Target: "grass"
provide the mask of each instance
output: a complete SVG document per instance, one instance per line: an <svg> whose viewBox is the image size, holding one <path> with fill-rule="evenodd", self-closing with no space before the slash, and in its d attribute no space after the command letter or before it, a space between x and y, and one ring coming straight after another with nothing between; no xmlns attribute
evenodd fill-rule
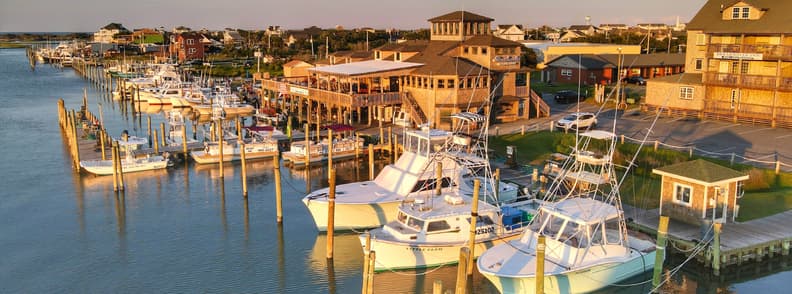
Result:
<svg viewBox="0 0 792 294"><path fill-rule="evenodd" d="M12 43L4 42L0 42L0 49L8 49L25 48L26 46L26 45L18 43Z"/></svg>
<svg viewBox="0 0 792 294"><path fill-rule="evenodd" d="M740 209L738 221L746 221L768 216L792 209L792 174L786 172L776 176L774 171L741 164L730 165L728 161L695 156L691 159L688 153L664 149L654 150L651 146L642 148L635 161L635 165L620 187L623 203L646 209L651 209L659 207L660 177L652 173L652 169L672 164L700 158L749 174L749 180L744 182L744 195L738 202ZM574 143L574 133L566 134L559 132L540 131L524 135L516 134L505 135L490 138L489 145L494 151L494 160L504 160L506 146L513 145L517 147L517 162L519 166L531 165L540 167L555 152L567 154ZM624 166L627 161L633 157L638 147L637 143L618 144L614 160L616 164ZM606 147L601 144L592 144L592 147L600 150Z"/></svg>

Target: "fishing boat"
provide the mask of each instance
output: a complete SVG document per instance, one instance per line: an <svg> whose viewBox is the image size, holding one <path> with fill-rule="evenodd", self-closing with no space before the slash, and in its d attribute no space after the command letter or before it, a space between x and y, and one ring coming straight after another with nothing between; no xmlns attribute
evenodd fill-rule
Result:
<svg viewBox="0 0 792 294"><path fill-rule="evenodd" d="M453 133L440 130L432 130L427 127L420 130L405 130L404 151L396 162L385 166L373 180L344 184L336 186L335 215L334 227L338 230L355 230L379 227L388 222L396 219L398 206L410 195L433 186L436 176L433 166L429 166L430 159L436 151L440 150ZM311 214L316 226L319 231L326 231L327 227L328 196L329 188L323 188L310 193L302 199ZM450 178L458 176L454 172L454 161L443 162L441 188L448 191L451 182ZM322 148L317 144L311 144L311 148Z"/></svg>
<svg viewBox="0 0 792 294"><path fill-rule="evenodd" d="M185 127L185 120L183 114L178 110L170 110L167 114L169 130L168 131L168 135L166 139L166 145L171 146L182 146L186 139L186 144L193 144L198 142L197 140L190 138L186 138L183 136L187 133Z"/></svg>
<svg viewBox="0 0 792 294"><path fill-rule="evenodd" d="M272 157L279 153L277 140L255 138L246 140L244 147L246 159L251 160ZM203 150L194 151L190 152L191 157L199 164L206 164L217 163L221 161L220 154L220 143L216 142L206 142ZM222 161L226 162L240 160L241 158L241 145L238 140L223 140L223 154Z"/></svg>
<svg viewBox="0 0 792 294"><path fill-rule="evenodd" d="M612 160L617 137L610 132L596 130L584 133L548 190L544 203L529 227L520 238L488 249L478 258L477 265L479 271L502 293L519 293L534 292L536 284L538 236L545 236L546 240L543 279L545 293L580 293L594 291L619 282L647 271L654 266L656 248L654 243L649 239L627 230L619 194L619 185ZM593 147L592 141L604 141L604 151Z"/></svg>
<svg viewBox="0 0 792 294"><path fill-rule="evenodd" d="M283 153L284 160L295 166L301 166L306 164L306 153L310 150L310 164L326 161L328 160L330 145L330 139L326 138L318 143L310 142L307 148L305 142L293 142L290 146L289 151ZM332 145L333 149L332 156L334 160L350 158L355 156L356 148L358 151L363 150L364 139L360 138L348 137L340 139L332 138Z"/></svg>
<svg viewBox="0 0 792 294"><path fill-rule="evenodd" d="M512 239L518 238L534 215L540 203L530 195L520 195L516 185L499 181L493 177L487 156L487 129L485 123L476 136L464 137L457 136L445 146L443 151L434 156L433 160L443 159L453 161L459 170L453 183L448 191L440 193L430 190L421 191L399 204L397 218L376 229L369 231L371 250L379 252L374 271L432 267L459 262L459 249L468 246L473 232L474 239L471 254L475 257L488 248ZM452 116L460 121L456 125L463 129L466 124L487 121L483 116L471 113ZM471 231L473 204L477 204L475 227ZM360 235L361 242L365 247L367 234ZM477 192L474 183L478 179L480 185ZM480 198L472 197L475 191Z"/></svg>
<svg viewBox="0 0 792 294"><path fill-rule="evenodd" d="M140 146L147 143L147 139L134 137L130 139L118 141L119 147L124 150L125 156L121 161L123 173L146 171L150 170L163 169L167 167L169 161L166 156L157 155L153 156L148 155L142 158L135 158L134 151ZM96 175L113 175L113 160L85 160L80 162L80 166L87 171Z"/></svg>
<svg viewBox="0 0 792 294"><path fill-rule="evenodd" d="M229 89L225 88L223 90L215 92L211 97L209 103L200 104L191 106L202 116L208 116L219 110L225 114L231 116L247 116L252 114L256 109L252 106L241 102L240 98L235 94L231 93Z"/></svg>

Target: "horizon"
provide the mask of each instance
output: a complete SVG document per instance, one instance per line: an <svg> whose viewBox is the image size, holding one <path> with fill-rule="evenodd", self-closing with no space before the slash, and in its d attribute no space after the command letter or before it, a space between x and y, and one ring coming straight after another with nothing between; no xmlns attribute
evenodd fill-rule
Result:
<svg viewBox="0 0 792 294"><path fill-rule="evenodd" d="M657 23L674 24L679 17L681 23L687 23L707 0L638 1L640 3L627 3L617 0L602 0L596 3L573 0L558 0L550 2L506 0L493 4L469 0L457 1L442 0L425 3L420 0L405 0L397 7L373 7L369 1L351 0L340 0L314 3L309 0L293 0L286 3L264 3L253 0L243 0L232 3L207 2L196 5L194 1L174 0L163 4L153 0L111 3L95 0L76 0L68 2L50 3L40 0L8 0L0 6L0 33L46 33L50 32L91 33L110 23L120 23L129 30L141 28L163 28L168 31L178 26L185 26L197 31L203 29L217 31L229 28L248 30L262 30L270 26L279 26L285 30L297 30L313 26L329 30L339 25L347 29L366 27L381 29L415 30L429 28L427 19L454 11L463 10L495 19L492 24L520 24L533 28L545 25L557 27L586 24L586 17L590 16L592 25L615 23L634 25L638 23ZM83 7L93 7L89 11ZM574 12L568 7L575 7Z"/></svg>

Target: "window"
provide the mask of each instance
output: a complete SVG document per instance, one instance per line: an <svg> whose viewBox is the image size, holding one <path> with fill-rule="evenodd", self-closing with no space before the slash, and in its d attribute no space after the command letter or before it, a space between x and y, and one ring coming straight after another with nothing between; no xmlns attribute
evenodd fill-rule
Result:
<svg viewBox="0 0 792 294"><path fill-rule="evenodd" d="M738 73L740 63L735 61L736 62L731 62L731 64L730 73L734 74Z"/></svg>
<svg viewBox="0 0 792 294"><path fill-rule="evenodd" d="M730 102L731 109L735 109L736 108L740 98L741 94L741 93L740 89L732 89L731 92L731 97Z"/></svg>
<svg viewBox="0 0 792 294"><path fill-rule="evenodd" d="M467 46L463 46L463 53L465 54L469 54L469 48Z"/></svg>
<svg viewBox="0 0 792 294"><path fill-rule="evenodd" d="M704 34L697 34L696 37L696 45L706 45L706 35Z"/></svg>
<svg viewBox="0 0 792 294"><path fill-rule="evenodd" d="M732 10L732 19L749 19L750 13L750 7L733 7Z"/></svg>
<svg viewBox="0 0 792 294"><path fill-rule="evenodd" d="M748 74L749 68L749 62L747 61L742 61L740 69L740 73L743 74Z"/></svg>
<svg viewBox="0 0 792 294"><path fill-rule="evenodd" d="M694 92L694 88L692 87L680 87L680 94L679 98L681 99L692 100L693 98Z"/></svg>
<svg viewBox="0 0 792 294"><path fill-rule="evenodd" d="M196 48L189 48L188 53L191 54L195 54L196 52Z"/></svg>
<svg viewBox="0 0 792 294"><path fill-rule="evenodd" d="M739 19L740 17L740 8L738 7L734 7L732 10L732 19Z"/></svg>
<svg viewBox="0 0 792 294"><path fill-rule="evenodd" d="M481 53L482 55L486 55L488 50L488 48L486 47L482 47L481 49Z"/></svg>
<svg viewBox="0 0 792 294"><path fill-rule="evenodd" d="M400 52L396 52L395 55L395 61L401 61L401 56Z"/></svg>
<svg viewBox="0 0 792 294"><path fill-rule="evenodd" d="M445 88L445 86L444 81L446 81L442 79L438 79L437 82L437 88Z"/></svg>
<svg viewBox="0 0 792 294"><path fill-rule="evenodd" d="M423 227L424 221L410 217L407 223L407 226L416 230L421 230Z"/></svg>
<svg viewBox="0 0 792 294"><path fill-rule="evenodd" d="M429 222L427 226L427 232L432 232L439 231L448 230L451 228L449 224L445 221L443 220L444 221L439 221Z"/></svg>
<svg viewBox="0 0 792 294"><path fill-rule="evenodd" d="M674 183L674 195L673 202L687 206L692 206L692 202L691 198L692 192L692 187L685 185Z"/></svg>
<svg viewBox="0 0 792 294"><path fill-rule="evenodd" d="M187 45L192 45L194 44L194 40L192 39L187 39L186 41Z"/></svg>
<svg viewBox="0 0 792 294"><path fill-rule="evenodd" d="M572 70L570 69L561 69L561 76L570 77L572 76Z"/></svg>
<svg viewBox="0 0 792 294"><path fill-rule="evenodd" d="M454 84L455 80L454 79L451 79L447 80L447 87L450 88L454 88Z"/></svg>
<svg viewBox="0 0 792 294"><path fill-rule="evenodd" d="M379 51L375 51L375 59L380 60L381 58L381 52Z"/></svg>
<svg viewBox="0 0 792 294"><path fill-rule="evenodd" d="M698 70L702 70L703 66L703 59L699 59L701 58L695 60L695 69Z"/></svg>
<svg viewBox="0 0 792 294"><path fill-rule="evenodd" d="M472 51L471 53L474 54L478 54L478 47L472 47L472 49L471 47Z"/></svg>
<svg viewBox="0 0 792 294"><path fill-rule="evenodd" d="M750 14L750 8L748 7L743 7L742 10L742 18L744 19L748 19Z"/></svg>

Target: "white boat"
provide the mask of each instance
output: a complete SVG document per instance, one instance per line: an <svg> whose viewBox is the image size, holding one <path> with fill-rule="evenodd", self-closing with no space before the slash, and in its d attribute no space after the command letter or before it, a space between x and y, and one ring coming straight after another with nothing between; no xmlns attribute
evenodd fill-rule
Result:
<svg viewBox="0 0 792 294"><path fill-rule="evenodd" d="M168 135L166 139L166 145L171 146L182 146L186 139L186 144L193 144L198 142L197 140L190 138L184 138L184 134L187 134L186 129L185 120L182 113L178 110L172 110L167 113L168 123L169 128Z"/></svg>
<svg viewBox="0 0 792 294"><path fill-rule="evenodd" d="M278 145L276 140L261 140L257 138L245 141L245 150L246 160L250 160L274 157L278 152ZM218 142L206 142L204 150L190 152L191 157L199 164L217 163L221 161L220 154L220 146ZM240 145L237 140L224 140L223 145L223 154L222 161L226 162L240 160L241 156Z"/></svg>
<svg viewBox="0 0 792 294"><path fill-rule="evenodd" d="M525 293L534 291L536 280L536 251L539 235L544 235L546 239L544 270L544 292L549 293L579 293L595 291L642 273L654 267L655 253L655 243L628 234L619 197L617 180L612 161L616 141L613 133L602 131L589 131L581 135L580 141L548 191L546 201L550 198L561 199L556 202L548 202L540 208L530 227L519 239L490 248L479 257L477 263L478 270L502 293ZM605 140L605 150L601 152L588 149L592 140Z"/></svg>
<svg viewBox="0 0 792 294"><path fill-rule="evenodd" d="M252 114L256 109L252 106L241 102L241 101L237 95L230 92L227 88L223 88L221 91L217 91L210 97L210 101L208 103L193 105L193 107L200 115L205 116L212 115L219 110L223 112L226 115L234 115L247 116Z"/></svg>
<svg viewBox="0 0 792 294"><path fill-rule="evenodd" d="M164 156L147 156L143 158L135 158L133 152L149 142L144 138L134 137L130 137L123 133L121 140L117 140L120 147L126 155L121 161L123 173L144 171L151 170L162 169L167 167L169 160ZM113 175L113 164L112 160L86 160L80 162L80 166L88 172L98 175Z"/></svg>
<svg viewBox="0 0 792 294"><path fill-rule="evenodd" d="M310 164L326 161L328 160L330 142L327 138L317 143L310 142L309 148L306 148L305 142L293 142L290 146L290 150L283 153L284 160L296 166L305 165L307 150L310 150ZM332 156L334 160L354 157L356 150L356 144L358 152L368 152L363 148L364 140L361 138L356 139L351 137L340 139L333 138L333 152Z"/></svg>
<svg viewBox="0 0 792 294"><path fill-rule="evenodd" d="M456 136L445 145L444 150L433 157L433 161L441 158L453 161L459 169L457 178L452 178L453 182L449 191L437 195L434 191L424 191L403 202L398 208L398 215L396 220L389 222L380 228L369 231L372 250L378 253L375 271L432 267L459 262L459 249L469 245L471 228L471 215L473 202L474 180L480 180L477 220L474 230L475 239L472 253L474 258L490 247L519 237L538 208L538 202L529 195L518 196L518 189L517 185L501 182L496 183L493 178L486 152L487 148L487 137L486 118L472 113L451 116L458 119L456 134L462 134L461 130L471 123L485 122L485 127L478 130L478 135L467 137ZM361 242L365 246L366 234L360 236Z"/></svg>
<svg viewBox="0 0 792 294"><path fill-rule="evenodd" d="M354 230L378 227L396 219L398 208L402 201L410 195L426 188L435 182L435 173L434 166L428 166L431 156L442 147L451 136L450 132L425 128L421 130L410 130L405 133L404 152L395 163L384 167L374 180L336 185L335 216L334 227L338 230ZM326 231L327 227L328 195L328 187L314 191L303 198L303 202L310 212L319 231ZM453 161L447 160L443 165L443 178L450 179L441 181L443 186L451 184L450 177L456 177ZM318 143L311 146L320 146ZM448 190L448 186L443 189Z"/></svg>

